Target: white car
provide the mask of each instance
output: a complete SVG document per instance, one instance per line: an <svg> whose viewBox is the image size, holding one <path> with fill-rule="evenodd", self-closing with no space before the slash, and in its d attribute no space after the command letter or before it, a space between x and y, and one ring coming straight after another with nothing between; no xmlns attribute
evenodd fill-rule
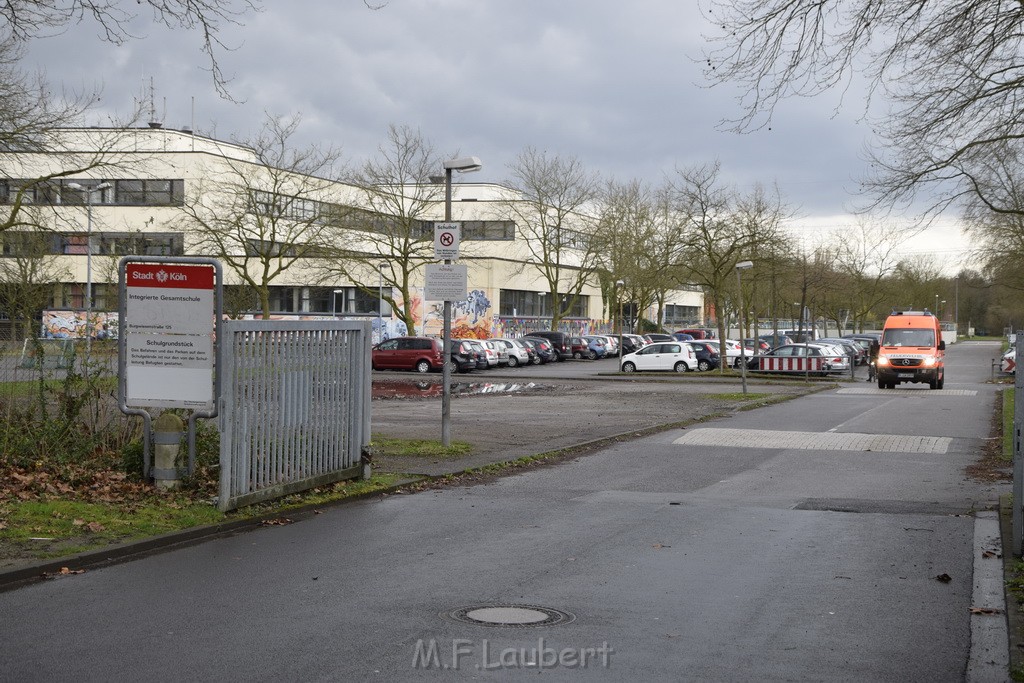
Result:
<svg viewBox="0 0 1024 683"><path fill-rule="evenodd" d="M488 359L490 365L505 366L508 364L508 349L504 345L492 340L485 340L481 342L488 350L492 351L495 359L494 363L490 363L491 355L489 352Z"/></svg>
<svg viewBox="0 0 1024 683"><path fill-rule="evenodd" d="M697 371L698 363L695 353L690 345L680 342L655 342L633 353L627 354L621 359L620 368L621 372L630 373L640 371L673 371L678 372Z"/></svg>
<svg viewBox="0 0 1024 683"><path fill-rule="evenodd" d="M515 367L521 365L529 365L530 361L530 356L524 344L519 340L504 338L493 338L487 341L493 342L504 347L507 352L507 363L508 367Z"/></svg>
<svg viewBox="0 0 1024 683"><path fill-rule="evenodd" d="M749 359L751 354L745 351L741 352L741 346L738 341L726 339L725 343L726 353L726 361L729 367L739 368L741 364L743 355ZM702 340L710 345L722 356L719 340L715 339Z"/></svg>

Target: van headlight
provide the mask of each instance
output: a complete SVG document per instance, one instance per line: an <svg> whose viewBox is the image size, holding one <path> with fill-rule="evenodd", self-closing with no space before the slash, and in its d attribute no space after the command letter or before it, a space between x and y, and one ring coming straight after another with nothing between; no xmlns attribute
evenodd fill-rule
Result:
<svg viewBox="0 0 1024 683"><path fill-rule="evenodd" d="M922 361L922 365L926 367L934 367L936 363L936 359L935 356L925 356Z"/></svg>
<svg viewBox="0 0 1024 683"><path fill-rule="evenodd" d="M888 358L883 356L879 356L876 361L876 366L887 366L890 364Z"/></svg>

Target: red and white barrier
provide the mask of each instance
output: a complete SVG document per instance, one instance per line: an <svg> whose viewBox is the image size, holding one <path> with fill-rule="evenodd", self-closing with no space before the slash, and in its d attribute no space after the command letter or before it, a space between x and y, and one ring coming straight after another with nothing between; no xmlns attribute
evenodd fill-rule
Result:
<svg viewBox="0 0 1024 683"><path fill-rule="evenodd" d="M823 371L824 358L820 357L759 357L759 371L771 372L818 373Z"/></svg>

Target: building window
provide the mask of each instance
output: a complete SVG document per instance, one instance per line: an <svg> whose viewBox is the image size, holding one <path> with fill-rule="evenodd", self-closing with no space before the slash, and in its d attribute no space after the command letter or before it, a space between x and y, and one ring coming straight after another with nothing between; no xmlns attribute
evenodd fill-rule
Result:
<svg viewBox="0 0 1024 683"><path fill-rule="evenodd" d="M30 179L0 179L0 203L11 204L16 200L19 190L24 190L22 197L23 203L50 205L86 205L91 200L94 205L159 206L180 206L184 204L184 179L153 180L149 179L129 179L106 181L95 179L66 179L46 181L37 181ZM109 182L113 186L99 191L89 191L104 182ZM80 185L83 189L72 188L71 184Z"/></svg>
<svg viewBox="0 0 1024 683"><path fill-rule="evenodd" d="M550 299L550 294L523 290L512 290L500 289L499 314L504 317L552 317L552 305ZM587 318L589 309L589 295L580 295L576 299L569 312L562 316L568 318ZM568 295L558 295L566 299Z"/></svg>

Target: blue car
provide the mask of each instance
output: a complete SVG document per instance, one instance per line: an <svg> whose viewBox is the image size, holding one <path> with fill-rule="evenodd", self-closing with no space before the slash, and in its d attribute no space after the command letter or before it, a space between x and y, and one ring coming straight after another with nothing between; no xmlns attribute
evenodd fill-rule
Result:
<svg viewBox="0 0 1024 683"><path fill-rule="evenodd" d="M582 337L588 343L588 351L590 359L598 359L603 358L608 354L608 350L604 340L599 337L587 336Z"/></svg>

